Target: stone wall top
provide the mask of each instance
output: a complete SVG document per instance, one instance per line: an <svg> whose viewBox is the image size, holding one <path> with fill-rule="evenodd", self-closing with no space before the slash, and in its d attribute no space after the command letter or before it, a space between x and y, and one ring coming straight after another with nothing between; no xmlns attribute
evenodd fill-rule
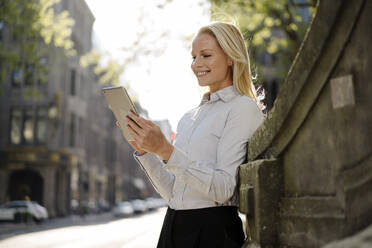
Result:
<svg viewBox="0 0 372 248"><path fill-rule="evenodd" d="M277 157L289 143L306 117L325 83L328 81L330 75L340 56L352 30L364 1L364 0L353 1L351 4L344 0L337 0L329 1L319 0L314 17L305 36L304 40L296 56L285 81L282 86L272 109L264 122L254 134L249 142L248 151L248 159L249 161L259 158L264 158Z"/></svg>

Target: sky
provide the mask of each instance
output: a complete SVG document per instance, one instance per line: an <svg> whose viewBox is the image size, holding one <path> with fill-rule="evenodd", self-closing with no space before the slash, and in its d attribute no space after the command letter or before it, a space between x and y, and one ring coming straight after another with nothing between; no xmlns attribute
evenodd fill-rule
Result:
<svg viewBox="0 0 372 248"><path fill-rule="evenodd" d="M184 113L198 105L204 91L198 85L197 80L191 70L191 46L192 38L201 26L206 24L210 21L209 10L209 4L207 0L194 0L190 1L180 0L131 0L127 1L121 0L85 0L95 17L93 45L99 50L119 61L123 61L135 51L133 44L138 40L143 48L139 50L139 55L136 61L127 65L121 79L123 85L130 84L131 93L135 94L140 103L148 112L150 119L155 120L169 119L173 131L176 131L177 123ZM146 50L150 52L143 54Z"/></svg>

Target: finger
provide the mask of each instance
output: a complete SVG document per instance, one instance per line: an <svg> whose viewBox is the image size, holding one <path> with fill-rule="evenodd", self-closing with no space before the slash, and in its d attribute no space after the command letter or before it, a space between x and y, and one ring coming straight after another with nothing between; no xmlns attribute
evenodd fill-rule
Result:
<svg viewBox="0 0 372 248"><path fill-rule="evenodd" d="M128 141L128 142L133 148L138 149L139 148L136 142L131 140L132 141Z"/></svg>
<svg viewBox="0 0 372 248"><path fill-rule="evenodd" d="M132 137L133 139L134 137L136 144L137 142L138 139L135 139L140 137L138 133L130 126L128 126L128 130Z"/></svg>
<svg viewBox="0 0 372 248"><path fill-rule="evenodd" d="M131 109L127 112L132 113L137 116L140 116Z"/></svg>
<svg viewBox="0 0 372 248"><path fill-rule="evenodd" d="M129 144L136 150L141 150L135 141L128 141Z"/></svg>
<svg viewBox="0 0 372 248"><path fill-rule="evenodd" d="M129 142L135 150L139 152L140 153L147 152L147 151L141 148L137 145L135 141L129 141Z"/></svg>
<svg viewBox="0 0 372 248"><path fill-rule="evenodd" d="M126 121L128 128L128 129L132 129L137 134L143 136L144 134L144 130L139 126L138 126L136 122L135 122L131 119L127 117L126 116Z"/></svg>
<svg viewBox="0 0 372 248"><path fill-rule="evenodd" d="M142 117L138 116L132 112L130 110L128 114L128 115L130 119L131 119L137 123L137 125L144 129L148 128L149 127L146 123L144 119Z"/></svg>
<svg viewBox="0 0 372 248"><path fill-rule="evenodd" d="M130 134L134 140L136 144L137 148L142 149L142 148L139 144L140 139L141 141L141 137L130 127L128 127L128 130Z"/></svg>
<svg viewBox="0 0 372 248"><path fill-rule="evenodd" d="M148 126L153 127L156 125L156 124L149 120L145 120L144 118L144 121Z"/></svg>

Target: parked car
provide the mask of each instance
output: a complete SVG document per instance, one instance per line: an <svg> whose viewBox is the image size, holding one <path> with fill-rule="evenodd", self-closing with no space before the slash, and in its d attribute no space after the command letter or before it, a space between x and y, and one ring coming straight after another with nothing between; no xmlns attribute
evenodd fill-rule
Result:
<svg viewBox="0 0 372 248"><path fill-rule="evenodd" d="M87 213L90 214L99 214L101 212L98 201L89 201L87 205Z"/></svg>
<svg viewBox="0 0 372 248"><path fill-rule="evenodd" d="M147 205L148 205L148 209L151 211L152 210L154 210L158 208L166 206L167 204L165 200L161 198L157 198L151 197L145 200Z"/></svg>
<svg viewBox="0 0 372 248"><path fill-rule="evenodd" d="M134 210L132 204L130 202L124 201L119 203L113 208L112 212L115 217L124 217L132 215L134 212Z"/></svg>
<svg viewBox="0 0 372 248"><path fill-rule="evenodd" d="M109 212L111 210L110 203L109 205L108 201L104 200L100 200L99 202L98 200L98 205L100 212Z"/></svg>
<svg viewBox="0 0 372 248"><path fill-rule="evenodd" d="M134 211L134 213L138 214L139 213L143 213L149 210L148 209L146 202L144 200L136 199L137 200L132 200L131 203L133 207Z"/></svg>
<svg viewBox="0 0 372 248"><path fill-rule="evenodd" d="M12 201L1 206L0 207L0 221L4 221L27 222L32 220L38 222L48 219L48 214L47 209L35 202L31 201Z"/></svg>
<svg viewBox="0 0 372 248"><path fill-rule="evenodd" d="M155 208L159 208L168 206L167 205L167 202L162 198L152 198L152 201L155 206Z"/></svg>
<svg viewBox="0 0 372 248"><path fill-rule="evenodd" d="M156 203L156 202L155 198L150 197L150 198L145 199L145 201L147 205L149 211L152 211L156 209L157 208Z"/></svg>

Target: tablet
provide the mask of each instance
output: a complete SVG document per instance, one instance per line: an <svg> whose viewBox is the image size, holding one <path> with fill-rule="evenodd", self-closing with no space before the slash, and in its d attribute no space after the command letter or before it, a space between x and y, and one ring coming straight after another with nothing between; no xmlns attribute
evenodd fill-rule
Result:
<svg viewBox="0 0 372 248"><path fill-rule="evenodd" d="M116 119L120 123L120 127L123 135L128 141L134 141L130 134L126 125L125 118L129 110L131 110L138 115L138 113L125 88L121 86L116 86L112 87L101 88L109 107L113 113Z"/></svg>

